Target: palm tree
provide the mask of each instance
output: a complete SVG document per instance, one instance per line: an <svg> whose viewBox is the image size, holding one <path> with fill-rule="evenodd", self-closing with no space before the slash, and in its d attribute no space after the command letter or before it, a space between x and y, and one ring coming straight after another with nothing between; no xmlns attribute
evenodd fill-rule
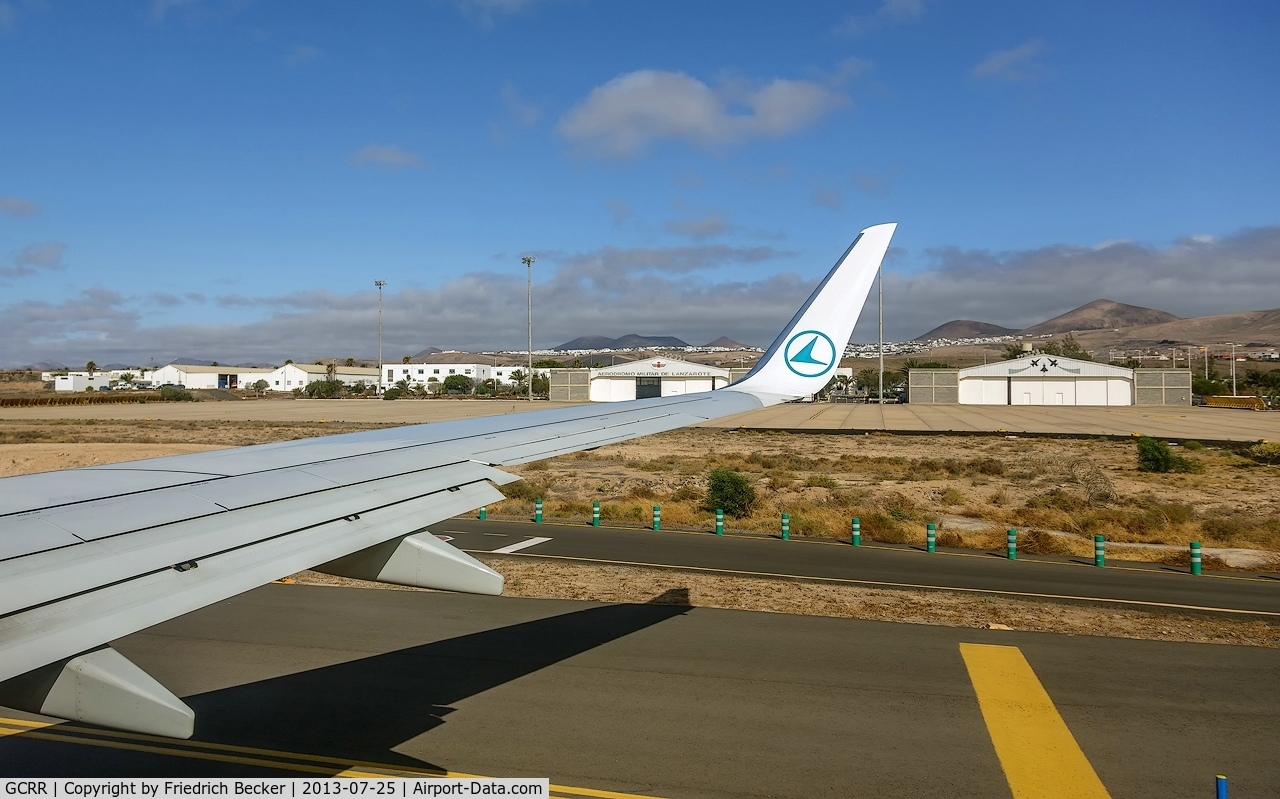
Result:
<svg viewBox="0 0 1280 799"><path fill-rule="evenodd" d="M86 363L86 369L91 377L97 369L97 364L92 360Z"/></svg>

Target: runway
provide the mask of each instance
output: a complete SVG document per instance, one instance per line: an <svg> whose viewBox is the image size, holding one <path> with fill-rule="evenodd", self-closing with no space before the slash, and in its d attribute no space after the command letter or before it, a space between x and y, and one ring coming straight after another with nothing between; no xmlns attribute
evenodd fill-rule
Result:
<svg viewBox="0 0 1280 799"><path fill-rule="evenodd" d="M845 542L817 539L783 541L762 536L724 535L559 524L452 519L432 526L432 532L453 537L451 544L467 551L493 551L518 545L517 554L587 559L595 561L695 568L736 573L792 576L854 582L885 587L944 588L1116 603L1196 609L1238 610L1280 617L1280 579L1277 575L1224 572L1190 576L1186 569L1112 560L1104 569L1093 566L1091 560L1022 555L1012 563L1000 555L969 550L942 550L929 554L920 548L871 543L855 548ZM547 539L525 547L520 544L534 537Z"/></svg>
<svg viewBox="0 0 1280 799"><path fill-rule="evenodd" d="M385 774L405 770L551 778L554 796L699 798L853 796L998 797L1037 779L1052 781L1036 796L1195 797L1207 795L1218 772L1230 776L1233 795L1263 795L1280 783L1274 748L1280 721L1280 652L1268 649L937 627L657 605L623 605L273 584L123 639L116 647L187 700L199 715L193 742L33 728L30 721L0 721L0 770L22 776Z"/></svg>

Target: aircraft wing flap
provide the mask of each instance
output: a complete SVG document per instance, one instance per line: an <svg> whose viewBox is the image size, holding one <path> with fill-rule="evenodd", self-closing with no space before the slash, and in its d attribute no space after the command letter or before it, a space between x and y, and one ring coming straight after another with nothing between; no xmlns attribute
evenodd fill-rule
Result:
<svg viewBox="0 0 1280 799"><path fill-rule="evenodd" d="M104 478L103 472L93 468L86 468L17 476L4 478L4 491L0 493L0 519L7 515L50 508L83 501L87 498L106 498L169 487L206 481L215 475L180 471L167 471L151 469L113 469L110 477Z"/></svg>
<svg viewBox="0 0 1280 799"><path fill-rule="evenodd" d="M341 484L313 474L302 468L269 473L227 478L187 488L181 493L212 503L226 510L233 510L276 500L282 497L305 495L334 488Z"/></svg>
<svg viewBox="0 0 1280 799"><path fill-rule="evenodd" d="M0 562L0 615L91 590L147 572L165 569L175 564L201 560L211 554L251 545L292 530L324 523L428 495L487 480L510 482L511 475L479 463L462 462L420 473L403 475L377 482L346 487L184 521Z"/></svg>
<svg viewBox="0 0 1280 799"><path fill-rule="evenodd" d="M277 579L388 540L416 532L426 526L503 497L489 482L476 482L363 513L354 519L340 518L200 559L196 567L181 571L170 568L156 570L0 618L0 677L1 681L267 583Z"/></svg>
<svg viewBox="0 0 1280 799"><path fill-rule="evenodd" d="M85 541L108 537L154 526L193 519L226 511L221 506L178 488L154 492L145 502L137 503L121 497L76 505L40 515L45 521L66 531Z"/></svg>
<svg viewBox="0 0 1280 799"><path fill-rule="evenodd" d="M47 523L38 516L35 517L19 517L7 520L0 527L0 563L11 558L17 558L49 550L80 544L81 540L67 531Z"/></svg>

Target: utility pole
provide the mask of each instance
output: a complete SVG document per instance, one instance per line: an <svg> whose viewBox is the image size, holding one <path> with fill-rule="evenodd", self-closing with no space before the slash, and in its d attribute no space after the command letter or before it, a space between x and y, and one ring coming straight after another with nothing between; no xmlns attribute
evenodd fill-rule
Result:
<svg viewBox="0 0 1280 799"><path fill-rule="evenodd" d="M380 388L383 380L382 334L382 305L383 289L388 282L384 280L375 280L375 285L378 291L378 384Z"/></svg>
<svg viewBox="0 0 1280 799"><path fill-rule="evenodd" d="M883 309L882 264L878 269L877 281L878 295L878 354L879 358L878 381L878 402L882 407L884 403L883 391L884 387L884 348L883 325Z"/></svg>
<svg viewBox="0 0 1280 799"><path fill-rule="evenodd" d="M1233 397L1237 396L1236 373L1236 343L1231 343L1232 351L1231 369L1232 389L1232 395Z"/></svg>
<svg viewBox="0 0 1280 799"><path fill-rule="evenodd" d="M532 403L533 395L532 326L531 285L531 268L537 257L529 256L525 256L521 259L523 264L527 266L527 292L528 314L528 372L527 376L528 384L528 398Z"/></svg>

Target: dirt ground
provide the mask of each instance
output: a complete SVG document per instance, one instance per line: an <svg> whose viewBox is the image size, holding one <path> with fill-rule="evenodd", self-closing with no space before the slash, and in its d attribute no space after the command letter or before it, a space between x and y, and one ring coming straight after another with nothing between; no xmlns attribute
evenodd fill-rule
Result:
<svg viewBox="0 0 1280 799"><path fill-rule="evenodd" d="M1183 446L1177 451L1205 467L1200 474L1158 474L1137 471L1135 444L1127 441L941 435L911 436L880 434L857 436L687 429L517 467L525 482L508 487L509 500L489 509L495 514L530 514L532 499L541 494L547 517L589 518L591 501L601 501L603 518L616 522L648 523L653 505L661 505L664 525L707 527L714 522L704 503L707 470L718 466L737 471L751 480L757 499L750 516L727 520L728 528L777 533L782 512L789 515L792 535L847 537L852 517L858 517L866 539L900 543L923 543L927 522L939 525L939 545L1001 550L1007 527L1018 527L1020 551L1038 554L1091 555L1093 535L1104 535L1109 544L1162 544L1178 550L1135 549L1116 556L1178 561L1192 539L1210 547L1280 551L1280 468L1263 465L1232 448Z"/></svg>
<svg viewBox="0 0 1280 799"><path fill-rule="evenodd" d="M886 590L808 582L702 574L652 568L574 563L544 559L482 554L477 556L506 577L505 595L514 596L633 603L655 603L963 627L988 627L1082 635L1245 645L1280 648L1280 625L1243 618L1191 616L931 591ZM352 580L307 571L290 578L303 583L406 590L422 590Z"/></svg>

